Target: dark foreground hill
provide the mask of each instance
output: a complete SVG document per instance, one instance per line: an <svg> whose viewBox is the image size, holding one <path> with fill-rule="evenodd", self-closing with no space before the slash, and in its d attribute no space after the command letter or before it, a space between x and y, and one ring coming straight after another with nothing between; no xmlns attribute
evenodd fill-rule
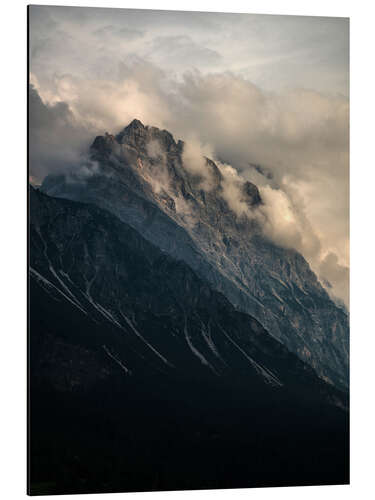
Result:
<svg viewBox="0 0 375 500"><path fill-rule="evenodd" d="M348 429L347 396L317 377L313 369L271 336L254 318L235 309L224 296L212 289L185 263L174 259L141 237L134 229L99 207L49 197L31 188L30 199L30 489L31 494L156 490L348 483Z"/></svg>

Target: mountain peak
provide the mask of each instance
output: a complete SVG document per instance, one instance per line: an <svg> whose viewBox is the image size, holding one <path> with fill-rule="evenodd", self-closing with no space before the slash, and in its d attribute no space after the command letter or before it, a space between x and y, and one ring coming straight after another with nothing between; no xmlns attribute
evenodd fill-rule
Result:
<svg viewBox="0 0 375 500"><path fill-rule="evenodd" d="M141 121L137 119L134 119L125 127L116 135L116 141L120 144L128 144L138 149L144 149L150 140L158 140L165 149L167 151L175 150L177 146L172 134L168 130L163 130L153 126L143 125Z"/></svg>
<svg viewBox="0 0 375 500"><path fill-rule="evenodd" d="M141 121L135 118L135 119L132 120L129 125L124 128L124 130L130 129L128 130L140 129L144 129L145 127Z"/></svg>
<svg viewBox="0 0 375 500"><path fill-rule="evenodd" d="M141 121L137 119L133 119L130 123L119 132L116 136L116 140L119 144L123 144L124 142L128 142L134 146L138 145L140 139L146 139L148 127L143 125Z"/></svg>

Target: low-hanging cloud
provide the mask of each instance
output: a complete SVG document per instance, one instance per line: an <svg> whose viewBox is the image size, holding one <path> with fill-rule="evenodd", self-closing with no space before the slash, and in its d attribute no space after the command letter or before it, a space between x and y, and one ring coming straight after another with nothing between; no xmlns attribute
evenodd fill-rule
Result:
<svg viewBox="0 0 375 500"><path fill-rule="evenodd" d="M229 207L236 215L240 217L244 215L250 218L254 218L254 213L250 211L250 209L243 196L243 187L244 181L240 176L237 170L230 165L217 161L217 164L222 175L222 181L221 185L222 191L222 196L227 203Z"/></svg>
<svg viewBox="0 0 375 500"><path fill-rule="evenodd" d="M63 101L59 101L51 105L45 104L34 87L30 85L29 94L29 155L30 173L34 182L39 184L45 176L53 172L65 171L82 164L84 170L87 161L87 152L93 131L85 125L80 125L75 119L67 103Z"/></svg>
<svg viewBox="0 0 375 500"><path fill-rule="evenodd" d="M349 304L349 268L345 266L340 265L336 254L329 252L320 263L319 274L327 280L329 290L333 298L337 298L343 302L348 308Z"/></svg>
<svg viewBox="0 0 375 500"><path fill-rule="evenodd" d="M207 145L203 145L196 136L192 137L189 137L187 141L185 141L183 150L182 159L185 167L191 174L199 179L200 187L206 191L210 191L214 185L214 180L212 171L207 167L206 158L213 158L213 150Z"/></svg>

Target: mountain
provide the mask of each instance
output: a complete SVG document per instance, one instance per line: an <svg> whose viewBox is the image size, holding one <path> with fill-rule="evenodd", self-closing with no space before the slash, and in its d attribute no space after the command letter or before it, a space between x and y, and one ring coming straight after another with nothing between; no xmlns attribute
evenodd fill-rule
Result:
<svg viewBox="0 0 375 500"><path fill-rule="evenodd" d="M30 186L30 340L30 419L31 493L36 494L262 486L302 484L327 484L348 482L348 429L347 396L319 378L312 368L270 335L254 318L234 308L224 295L216 291L182 260L177 260L148 241L133 228L109 212L96 206L48 196Z"/></svg>
<svg viewBox="0 0 375 500"><path fill-rule="evenodd" d="M90 149L90 158L84 166L63 174L47 176L42 185L42 191L49 195L94 204L111 212L137 230L148 240L173 257L186 263L216 290L222 292L237 309L250 314L260 322L274 338L280 340L287 348L313 367L322 379L343 389L348 388L349 352L349 324L346 312L335 305L301 254L294 250L277 246L264 236L262 225L256 218L237 215L229 205L225 193L225 181L222 170L209 158L204 159L210 187L205 189L203 176L189 168L184 156L185 144L181 141L176 142L168 131L143 125L139 120L134 120L116 136L108 134L96 137ZM244 181L238 201L252 214L263 203L256 185Z"/></svg>

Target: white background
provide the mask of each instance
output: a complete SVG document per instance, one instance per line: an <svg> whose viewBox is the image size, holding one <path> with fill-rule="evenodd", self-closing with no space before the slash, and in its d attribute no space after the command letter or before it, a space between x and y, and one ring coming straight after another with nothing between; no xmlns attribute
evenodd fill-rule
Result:
<svg viewBox="0 0 375 500"><path fill-rule="evenodd" d="M351 485L323 487L146 493L109 495L104 498L121 498L145 500L210 499L289 499L362 499L375 498L375 415L374 392L375 342L374 261L375 169L374 152L375 140L374 113L375 9L371 1L362 0L342 1L325 0L293 1L287 0L235 1L210 0L170 1L157 0L117 1L113 0L54 2L34 2L40 4L173 9L282 14L341 16L351 17L351 350ZM1 87L0 128L0 239L0 355L0 496L8 500L24 498L26 487L26 8L27 2L23 0L3 0L1 4L1 38L0 81ZM95 498L90 494L84 498Z"/></svg>

